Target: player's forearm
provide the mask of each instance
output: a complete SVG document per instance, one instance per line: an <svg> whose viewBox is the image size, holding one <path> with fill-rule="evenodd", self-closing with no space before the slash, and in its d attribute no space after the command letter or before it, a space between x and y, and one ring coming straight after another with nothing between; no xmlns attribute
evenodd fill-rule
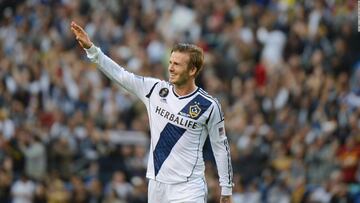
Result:
<svg viewBox="0 0 360 203"><path fill-rule="evenodd" d="M122 84L121 78L118 77L122 75L121 72L123 71L121 67L114 62L109 58L104 58L106 57L99 48L94 45L92 45L89 49L85 49L88 58L94 63L98 64L98 68L109 78Z"/></svg>
<svg viewBox="0 0 360 203"><path fill-rule="evenodd" d="M230 149L227 141L225 138L225 140L214 142L212 142L212 146L214 154L215 160L216 160L219 177L219 180L221 188L221 195L227 196L232 195L233 179L233 174L230 155Z"/></svg>
<svg viewBox="0 0 360 203"><path fill-rule="evenodd" d="M97 64L98 64L98 68L109 78L118 83L126 88L127 88L129 81L133 74L130 73L124 70L124 68L120 66L107 56L97 47L93 45L88 49L85 49L87 54L87 57L93 62Z"/></svg>
<svg viewBox="0 0 360 203"><path fill-rule="evenodd" d="M98 64L98 68L110 79L114 81L130 92L140 97L141 96L143 91L144 79L142 76L138 76L133 73L126 71L123 67L119 65L110 58L103 53L99 48L93 45L88 49L84 49L86 50L87 56L91 61L97 64Z"/></svg>

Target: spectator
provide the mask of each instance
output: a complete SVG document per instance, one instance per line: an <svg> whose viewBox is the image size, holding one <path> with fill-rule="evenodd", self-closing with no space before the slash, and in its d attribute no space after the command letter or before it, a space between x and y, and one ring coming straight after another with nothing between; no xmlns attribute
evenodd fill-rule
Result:
<svg viewBox="0 0 360 203"><path fill-rule="evenodd" d="M13 180L12 173L11 169L9 170L4 167L1 167L0 170L0 201L6 203L10 203L11 198L11 194L10 194L12 182ZM3 164L6 165L6 161L4 161Z"/></svg>
<svg viewBox="0 0 360 203"><path fill-rule="evenodd" d="M114 191L116 195L115 196L121 200L125 201L133 191L133 187L130 183L126 182L125 178L125 174L121 171L116 171L113 175L111 182L109 182L105 189L109 195L110 193L111 195L111 191Z"/></svg>
<svg viewBox="0 0 360 203"><path fill-rule="evenodd" d="M70 176L72 172L73 163L73 159L74 153L70 148L68 140L64 137L60 137L58 141L54 143L54 147L53 145L50 152L50 159L53 165L53 169L61 169L57 171L60 172L61 177L67 179L65 178L70 178Z"/></svg>
<svg viewBox="0 0 360 203"><path fill-rule="evenodd" d="M49 188L47 190L47 199L48 203L61 203L59 202L65 203L69 203L70 201L70 195L71 195L66 189L62 180L56 178L51 181L51 184L49 184Z"/></svg>
<svg viewBox="0 0 360 203"><path fill-rule="evenodd" d="M103 187L101 181L97 179L93 179L87 187L88 192L89 196L88 202L91 203L102 203L104 199Z"/></svg>
<svg viewBox="0 0 360 203"><path fill-rule="evenodd" d="M33 181L32 181L25 175L21 175L21 177L16 181L15 181L11 187L11 191L12 201L14 203L32 203L35 195L35 189L36 187Z"/></svg>
<svg viewBox="0 0 360 203"><path fill-rule="evenodd" d="M349 137L344 145L340 147L337 153L337 157L339 160L342 172L342 174L343 180L347 183L351 183L356 181L355 176L357 169L360 157L360 150L359 145L354 139L354 137Z"/></svg>
<svg viewBox="0 0 360 203"><path fill-rule="evenodd" d="M47 160L45 148L38 136L34 135L28 135L28 139L24 146L21 146L23 152L25 156L25 171L27 175L31 178L38 180L44 180L46 174Z"/></svg>

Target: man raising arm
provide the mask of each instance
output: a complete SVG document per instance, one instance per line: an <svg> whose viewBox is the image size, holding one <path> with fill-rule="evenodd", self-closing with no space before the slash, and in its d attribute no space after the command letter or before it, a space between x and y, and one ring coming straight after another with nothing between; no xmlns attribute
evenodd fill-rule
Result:
<svg viewBox="0 0 360 203"><path fill-rule="evenodd" d="M206 138L209 137L217 166L221 191L220 203L231 203L232 187L232 170L229 147L224 126L224 118L219 103L204 90L196 86L195 79L202 68L204 57L202 49L192 44L176 44L171 51L168 68L169 80L165 81L153 78L138 76L127 71L109 58L97 47L93 45L86 32L76 23L72 22L71 29L80 45L84 48L89 59L93 62L98 64L100 70L112 80L138 97L146 106L149 118L151 138L148 164L146 176L149 180L148 191L148 203L187 202L195 202L206 203L207 189L205 178L205 167L202 151Z"/></svg>

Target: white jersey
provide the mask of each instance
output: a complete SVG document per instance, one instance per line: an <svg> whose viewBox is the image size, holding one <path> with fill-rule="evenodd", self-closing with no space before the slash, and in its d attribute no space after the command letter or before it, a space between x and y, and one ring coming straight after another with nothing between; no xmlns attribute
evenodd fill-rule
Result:
<svg viewBox="0 0 360 203"><path fill-rule="evenodd" d="M150 123L151 141L147 172L146 177L157 181L170 184L185 182L193 178L203 178L205 169L203 157L203 148L206 138L209 136L213 153L215 158L219 176L219 181L222 188L222 195L231 195L232 185L232 170L229 145L225 134L224 119L219 103L200 88L198 88L190 94L185 96L180 96L175 93L173 89L173 85L168 82L152 78L138 76L125 70L104 54L99 48L94 46L86 50L88 58L99 65L99 69L103 72L111 79L141 99L146 106L148 113Z"/></svg>

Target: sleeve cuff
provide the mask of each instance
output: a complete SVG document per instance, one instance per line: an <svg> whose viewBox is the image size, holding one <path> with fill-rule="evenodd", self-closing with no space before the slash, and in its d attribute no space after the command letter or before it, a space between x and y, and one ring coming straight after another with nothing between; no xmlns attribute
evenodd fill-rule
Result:
<svg viewBox="0 0 360 203"><path fill-rule="evenodd" d="M229 196L232 195L232 187L221 187L221 195L225 196Z"/></svg>
<svg viewBox="0 0 360 203"><path fill-rule="evenodd" d="M94 58L98 53L98 49L93 43L92 45L89 49L85 49L85 50L87 54L88 58Z"/></svg>

